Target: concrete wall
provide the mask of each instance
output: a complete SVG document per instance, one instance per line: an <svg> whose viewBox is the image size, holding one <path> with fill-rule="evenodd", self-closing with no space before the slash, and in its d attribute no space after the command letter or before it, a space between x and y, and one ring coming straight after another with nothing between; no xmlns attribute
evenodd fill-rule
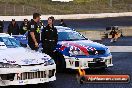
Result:
<svg viewBox="0 0 132 88"><path fill-rule="evenodd" d="M106 32L107 31L97 31L93 30L95 31L81 31L80 33L82 34L86 37L92 40L102 40L102 39L104 36ZM119 28L122 32L123 36L132 36L132 27L119 27ZM108 38L111 38L113 36L109 35ZM120 34L119 32L118 37L120 37L121 33Z"/></svg>
<svg viewBox="0 0 132 88"><path fill-rule="evenodd" d="M89 38L91 40L102 40L102 38L101 31L84 31L79 33L83 34L86 38Z"/></svg>
<svg viewBox="0 0 132 88"><path fill-rule="evenodd" d="M123 36L132 36L132 27L122 27L120 28L122 31Z"/></svg>

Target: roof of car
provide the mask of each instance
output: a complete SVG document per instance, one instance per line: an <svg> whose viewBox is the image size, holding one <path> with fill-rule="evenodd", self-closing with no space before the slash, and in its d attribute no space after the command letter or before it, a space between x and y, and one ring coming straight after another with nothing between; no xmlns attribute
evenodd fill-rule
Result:
<svg viewBox="0 0 132 88"><path fill-rule="evenodd" d="M74 29L67 27L59 26L55 26L55 28L56 28L58 32L67 32L74 31Z"/></svg>

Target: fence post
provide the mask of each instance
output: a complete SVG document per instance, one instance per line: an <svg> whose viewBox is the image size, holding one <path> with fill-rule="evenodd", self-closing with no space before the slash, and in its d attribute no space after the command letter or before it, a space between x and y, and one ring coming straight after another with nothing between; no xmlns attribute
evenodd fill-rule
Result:
<svg viewBox="0 0 132 88"><path fill-rule="evenodd" d="M5 17L6 15L6 8L7 6L6 5L8 4L5 4Z"/></svg>
<svg viewBox="0 0 132 88"><path fill-rule="evenodd" d="M15 7L15 3L14 6L14 17L15 15L15 11L16 13Z"/></svg>
<svg viewBox="0 0 132 88"><path fill-rule="evenodd" d="M7 8L6 8L8 4L8 0L5 5L5 17L7 14Z"/></svg>
<svg viewBox="0 0 132 88"><path fill-rule="evenodd" d="M109 3L111 4L109 4L111 8L112 6L113 8L113 0L109 0L111 1Z"/></svg>
<svg viewBox="0 0 132 88"><path fill-rule="evenodd" d="M25 11L25 6L23 4L23 16Z"/></svg>

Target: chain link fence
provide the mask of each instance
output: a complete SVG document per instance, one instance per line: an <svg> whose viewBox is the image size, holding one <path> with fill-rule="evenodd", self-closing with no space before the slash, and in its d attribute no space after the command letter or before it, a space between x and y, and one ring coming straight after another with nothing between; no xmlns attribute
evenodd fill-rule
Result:
<svg viewBox="0 0 132 88"><path fill-rule="evenodd" d="M98 13L102 13L119 12L128 12L132 11L132 3L126 3L125 0L107 0L107 2L103 4L102 4L101 0L99 0L99 2L84 3L80 5L81 4L73 4L72 2L68 3L62 3L56 2L58 3L54 3L51 5L47 4L43 4L43 3L39 5L35 4L37 5L20 4L11 3L5 2L4 3L0 2L0 15L5 16L13 15L14 16L30 15L35 12L38 12L42 14L79 14L77 13L81 14ZM129 1L132 2L131 0Z"/></svg>
<svg viewBox="0 0 132 88"><path fill-rule="evenodd" d="M8 16L9 15L15 15L13 16L19 15L17 16L26 15L30 15L34 12L42 12L41 9L33 7L33 6L22 5L12 4L0 4L0 15Z"/></svg>

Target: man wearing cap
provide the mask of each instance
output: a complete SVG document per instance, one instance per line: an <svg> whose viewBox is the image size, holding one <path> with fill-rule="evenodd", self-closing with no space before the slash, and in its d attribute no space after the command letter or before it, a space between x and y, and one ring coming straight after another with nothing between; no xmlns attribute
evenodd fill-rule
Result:
<svg viewBox="0 0 132 88"><path fill-rule="evenodd" d="M52 58L54 53L55 52L53 52L56 46L58 41L58 37L57 30L54 26L53 24L54 22L54 17L49 17L48 20L48 25L42 30L41 37L43 52L44 53L45 53L51 56Z"/></svg>
<svg viewBox="0 0 132 88"><path fill-rule="evenodd" d="M3 32L4 25L2 21L0 19L0 33L4 33Z"/></svg>
<svg viewBox="0 0 132 88"><path fill-rule="evenodd" d="M112 28L112 32L111 30L110 35L112 35L112 38L110 42L116 42L117 40L116 36L117 34L116 30L115 29L117 28L113 27Z"/></svg>
<svg viewBox="0 0 132 88"><path fill-rule="evenodd" d="M23 20L25 21L21 24L20 29L20 34L23 35L28 31L28 20L26 19Z"/></svg>
<svg viewBox="0 0 132 88"><path fill-rule="evenodd" d="M12 19L12 22L9 24L8 29L8 34L11 35L19 35L19 26L16 22L15 19Z"/></svg>
<svg viewBox="0 0 132 88"><path fill-rule="evenodd" d="M31 19L31 21L28 26L28 44L31 49L37 51L39 46L40 40L40 30L38 28L38 24L36 23L40 22L40 16L42 16L38 13L34 13L33 15L33 19Z"/></svg>

